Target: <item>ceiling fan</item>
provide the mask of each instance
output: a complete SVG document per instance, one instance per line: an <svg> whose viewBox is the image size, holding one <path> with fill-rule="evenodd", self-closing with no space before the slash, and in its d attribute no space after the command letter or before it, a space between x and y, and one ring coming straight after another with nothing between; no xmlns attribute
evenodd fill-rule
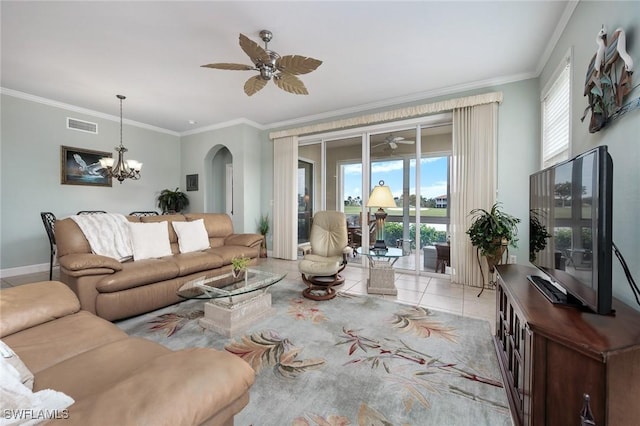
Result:
<svg viewBox="0 0 640 426"><path fill-rule="evenodd" d="M389 134L384 141L378 144L373 146L372 149L382 146L388 146L392 150L398 149L398 144L413 144L416 142L412 140L405 140L405 138L400 136L394 136L391 134Z"/></svg>
<svg viewBox="0 0 640 426"><path fill-rule="evenodd" d="M259 75L253 76L245 83L244 88L245 93L250 96L262 89L271 78L278 87L288 92L296 94L308 94L306 87L296 75L304 74L314 71L323 62L313 58L297 55L291 55L281 56L274 51L268 49L268 43L274 35L268 30L263 30L258 34L265 44L263 48L243 34L239 35L239 43L241 48L249 57L254 65L247 65L232 63L215 63L203 65L201 67L228 70L248 70L259 71Z"/></svg>

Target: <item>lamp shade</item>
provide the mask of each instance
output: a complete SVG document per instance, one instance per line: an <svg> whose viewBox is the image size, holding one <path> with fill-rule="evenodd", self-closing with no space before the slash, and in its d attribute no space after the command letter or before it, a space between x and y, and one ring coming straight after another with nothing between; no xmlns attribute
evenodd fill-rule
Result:
<svg viewBox="0 0 640 426"><path fill-rule="evenodd" d="M397 206L393 196L389 187L384 185L384 181L380 181L378 186L375 186L373 190L370 195L367 205L367 207L371 207L388 208Z"/></svg>

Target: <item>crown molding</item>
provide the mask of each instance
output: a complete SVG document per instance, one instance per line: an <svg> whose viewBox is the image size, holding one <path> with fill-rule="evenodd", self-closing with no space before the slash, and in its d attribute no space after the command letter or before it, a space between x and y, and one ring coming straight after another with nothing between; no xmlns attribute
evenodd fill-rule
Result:
<svg viewBox="0 0 640 426"><path fill-rule="evenodd" d="M418 101L422 101L442 96L457 94L466 91L485 88L493 86L511 83L537 77L539 74L535 72L524 73L461 84L419 93L401 97L397 97L375 102L323 113L273 123L266 125L266 129L283 128L326 119L333 119L341 116L369 111L379 108L394 106Z"/></svg>
<svg viewBox="0 0 640 426"><path fill-rule="evenodd" d="M555 48L580 0L574 0L568 2L562 15L559 20L557 25L547 44L546 48L540 58L535 72L537 77L539 77L550 58L552 53Z"/></svg>
<svg viewBox="0 0 640 426"><path fill-rule="evenodd" d="M6 95L41 104L79 113L90 116L117 122L120 122L120 117L68 104L37 96L7 88L0 87L0 93ZM180 136L180 133L174 131L127 119L123 119L123 123L129 125L175 136Z"/></svg>
<svg viewBox="0 0 640 426"><path fill-rule="evenodd" d="M243 117L244 118L240 118L224 122L214 124L190 130L182 132L178 135L183 136L187 136L225 128L231 127L236 125L245 124L251 126L260 130L265 130L269 129L265 126Z"/></svg>
<svg viewBox="0 0 640 426"><path fill-rule="evenodd" d="M396 97L370 103L313 115L300 117L292 119L263 125L243 117L182 132L178 132L130 120L124 119L123 123L180 137L197 134L229 127L241 124L245 124L260 130L266 130L289 127L338 117L388 107L435 98L441 96L453 95L462 92L506 84L538 77L540 71L536 71L471 82L427 91L401 97ZM114 121L119 121L119 117L79 107L5 88L0 87L0 93L39 103Z"/></svg>

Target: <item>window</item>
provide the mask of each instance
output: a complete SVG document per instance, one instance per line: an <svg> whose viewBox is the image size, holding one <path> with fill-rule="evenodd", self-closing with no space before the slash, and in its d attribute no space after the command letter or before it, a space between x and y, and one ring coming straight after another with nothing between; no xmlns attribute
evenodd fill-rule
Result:
<svg viewBox="0 0 640 426"><path fill-rule="evenodd" d="M571 109L571 77L571 55L570 51L564 58L562 62L542 94L542 167L545 168L569 158L570 125Z"/></svg>

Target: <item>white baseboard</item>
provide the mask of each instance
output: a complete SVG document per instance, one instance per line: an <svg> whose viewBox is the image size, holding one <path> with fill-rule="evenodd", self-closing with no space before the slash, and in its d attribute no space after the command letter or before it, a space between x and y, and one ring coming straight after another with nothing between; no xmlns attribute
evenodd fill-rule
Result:
<svg viewBox="0 0 640 426"><path fill-rule="evenodd" d="M10 268L0 269L0 278L4 278L35 273L49 271L49 263L45 263L41 264L29 265L26 266ZM53 269L58 269L55 265Z"/></svg>

